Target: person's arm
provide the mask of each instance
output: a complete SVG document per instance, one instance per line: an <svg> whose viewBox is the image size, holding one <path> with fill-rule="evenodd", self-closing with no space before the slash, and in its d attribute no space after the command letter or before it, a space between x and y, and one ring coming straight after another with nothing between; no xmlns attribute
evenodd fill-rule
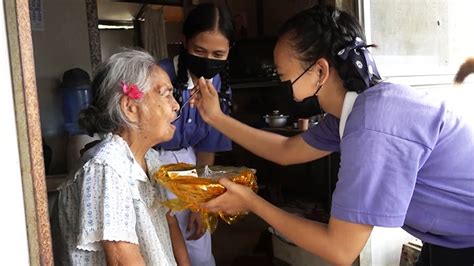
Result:
<svg viewBox="0 0 474 266"><path fill-rule="evenodd" d="M262 218L276 230L298 246L314 254L319 256L332 264L339 265L346 265L351 264L357 257L365 245L371 233L373 226L353 223L344 221L331 217L328 225L315 222L296 216L282 210L266 201L253 192L247 187L232 182L226 179L221 179L220 182L227 188L227 192L203 205L202 207L212 212L221 211L231 214L246 211L251 211Z"/></svg>
<svg viewBox="0 0 474 266"><path fill-rule="evenodd" d="M199 88L199 92L192 102L198 109L202 118L209 124L240 145L258 156L282 165L302 163L318 159L331 153L330 152L317 149L307 144L300 135L292 137L287 137L257 129L246 125L226 115L221 111L219 103L218 95L211 82L200 78L198 84Z"/></svg>
<svg viewBox="0 0 474 266"><path fill-rule="evenodd" d="M170 236L172 243L173 251L177 265L182 266L187 266L191 265L187 249L177 220L175 216L172 216L168 213L166 216L169 228Z"/></svg>
<svg viewBox="0 0 474 266"><path fill-rule="evenodd" d="M146 265L141 255L139 246L137 244L133 244L128 242L120 241L101 241L104 251L107 265L134 265L132 266Z"/></svg>

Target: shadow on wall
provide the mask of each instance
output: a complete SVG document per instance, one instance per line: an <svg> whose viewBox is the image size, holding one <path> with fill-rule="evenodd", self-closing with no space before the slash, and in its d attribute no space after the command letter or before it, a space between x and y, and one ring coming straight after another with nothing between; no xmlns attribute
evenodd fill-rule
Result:
<svg viewBox="0 0 474 266"><path fill-rule="evenodd" d="M40 113L42 134L44 143L51 148L51 157L46 174L58 174L66 172L66 167L64 159L65 158L67 143L67 135L63 128L64 122L62 114L62 92L60 88L60 79L37 78L38 89L40 87L52 89L46 90L38 91L38 97L40 107L39 109Z"/></svg>

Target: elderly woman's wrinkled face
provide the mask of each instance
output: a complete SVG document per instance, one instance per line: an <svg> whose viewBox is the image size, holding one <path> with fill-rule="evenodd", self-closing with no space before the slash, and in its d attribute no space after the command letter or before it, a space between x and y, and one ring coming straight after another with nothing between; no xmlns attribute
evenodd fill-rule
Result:
<svg viewBox="0 0 474 266"><path fill-rule="evenodd" d="M173 96L173 86L166 72L159 67L155 67L152 79L152 87L145 93L140 114L139 127L144 135L144 138L149 138L157 141L157 143L168 141L172 138L175 130L175 126L171 124L176 117L179 109L179 105Z"/></svg>

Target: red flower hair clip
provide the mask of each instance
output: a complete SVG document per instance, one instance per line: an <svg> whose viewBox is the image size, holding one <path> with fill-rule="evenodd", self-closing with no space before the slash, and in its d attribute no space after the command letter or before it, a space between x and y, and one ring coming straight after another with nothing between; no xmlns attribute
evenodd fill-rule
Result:
<svg viewBox="0 0 474 266"><path fill-rule="evenodd" d="M129 97L136 100L142 98L143 94L143 92L139 90L137 86L135 84L129 85L122 81L120 81L120 85L121 83L123 93Z"/></svg>

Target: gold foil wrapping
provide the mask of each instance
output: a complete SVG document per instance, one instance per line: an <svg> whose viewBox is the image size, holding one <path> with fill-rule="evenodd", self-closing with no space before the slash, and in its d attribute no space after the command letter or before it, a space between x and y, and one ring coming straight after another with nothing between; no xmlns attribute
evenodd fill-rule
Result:
<svg viewBox="0 0 474 266"><path fill-rule="evenodd" d="M213 232L217 228L218 216L227 223L231 224L246 213L234 215L230 215L223 212L212 213L200 208L198 204L206 202L222 194L226 191L225 187L217 181L221 178L227 178L233 182L247 186L257 193L258 186L254 170L243 167L230 167L214 166L197 169L198 177L187 174L187 175L176 174L182 171L187 171L196 169L195 165L180 163L162 166L155 175L155 179L165 187L176 195L177 198L163 202L163 204L172 210L177 211L188 209L195 212L200 212L203 222L209 231Z"/></svg>

